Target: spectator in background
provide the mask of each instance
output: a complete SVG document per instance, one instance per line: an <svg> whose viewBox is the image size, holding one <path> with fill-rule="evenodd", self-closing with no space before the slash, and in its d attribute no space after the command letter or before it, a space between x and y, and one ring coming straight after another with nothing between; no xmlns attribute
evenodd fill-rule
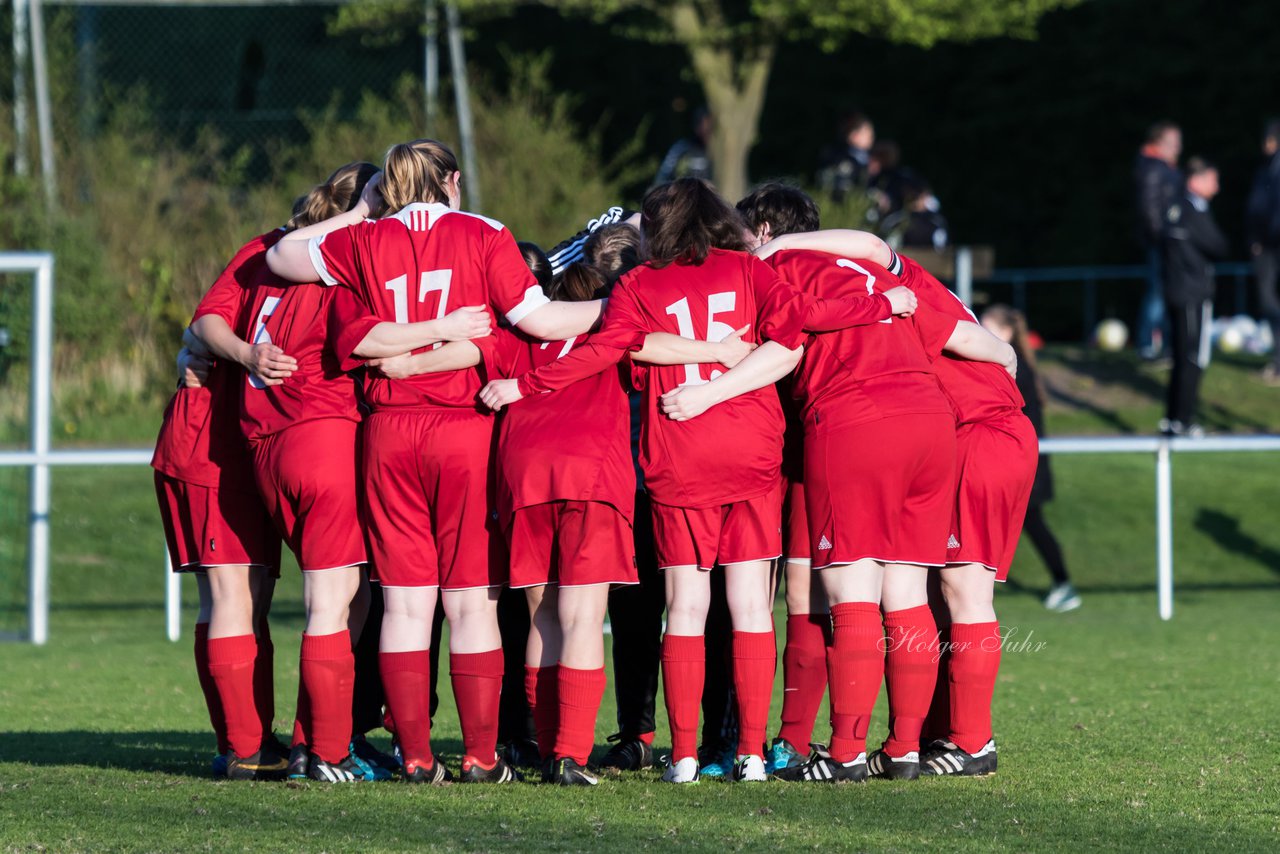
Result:
<svg viewBox="0 0 1280 854"><path fill-rule="evenodd" d="M1134 170L1139 240L1146 253L1149 269L1147 290L1140 311L1137 328L1137 342L1140 356L1145 359L1158 359L1162 354L1167 323L1164 310L1164 278L1162 249L1166 212L1182 196L1183 180L1176 166L1182 147L1181 129L1171 121L1160 121L1150 127L1138 156Z"/></svg>
<svg viewBox="0 0 1280 854"><path fill-rule="evenodd" d="M837 141L822 151L817 179L818 186L838 201L854 190L867 185L872 146L875 142L875 130L871 121L865 114L855 111L845 115L840 122Z"/></svg>
<svg viewBox="0 0 1280 854"><path fill-rule="evenodd" d="M1272 361L1264 368L1263 377L1270 384L1280 384L1280 299L1277 294L1277 279L1280 262L1280 119L1271 119L1264 130L1262 149L1265 160L1256 173L1247 202L1246 233L1253 261L1258 291L1259 310L1270 326L1273 338Z"/></svg>
<svg viewBox="0 0 1280 854"><path fill-rule="evenodd" d="M654 181L655 186L667 183L680 178L698 178L714 183L713 168L707 149L713 127L713 116L704 106L694 111L692 119L692 136L677 141L668 151L661 164Z"/></svg>
<svg viewBox="0 0 1280 854"><path fill-rule="evenodd" d="M868 171L868 187L877 206L873 213L875 220L879 221L903 207L906 187L909 182L917 178L913 171L901 165L901 154L899 145L891 140L881 140L873 145L870 153Z"/></svg>
<svg viewBox="0 0 1280 854"><path fill-rule="evenodd" d="M948 244L947 221L940 211L940 204L927 185L919 178L911 178L905 183L903 209L884 217L879 232L894 249L926 247L941 252Z"/></svg>
<svg viewBox="0 0 1280 854"><path fill-rule="evenodd" d="M1216 167L1204 159L1193 157L1187 163L1188 176L1184 192L1168 207L1164 218L1163 239L1165 279L1165 300L1170 322L1173 363L1169 387L1166 417L1160 424L1165 435L1202 435L1204 431L1195 423L1200 377L1209 360L1209 337L1215 281L1213 262L1226 256L1229 251L1228 241L1209 212L1209 203L1219 191L1219 181Z"/></svg>

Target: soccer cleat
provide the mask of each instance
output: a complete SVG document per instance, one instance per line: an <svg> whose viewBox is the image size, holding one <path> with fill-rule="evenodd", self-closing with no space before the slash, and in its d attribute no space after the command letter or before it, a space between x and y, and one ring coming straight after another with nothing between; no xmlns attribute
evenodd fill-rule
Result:
<svg viewBox="0 0 1280 854"><path fill-rule="evenodd" d="M894 757L888 754L882 749L877 749L867 756L867 765L869 776L884 779L915 780L920 774L920 754L916 751L911 751L901 757Z"/></svg>
<svg viewBox="0 0 1280 854"><path fill-rule="evenodd" d="M504 748L502 755L507 764L513 767L532 770L540 768L544 763L535 740L527 738L513 739Z"/></svg>
<svg viewBox="0 0 1280 854"><path fill-rule="evenodd" d="M432 762L428 765L416 760L408 760L404 767L404 780L409 783L420 784L440 784L454 781L453 775L445 765L433 757Z"/></svg>
<svg viewBox="0 0 1280 854"><path fill-rule="evenodd" d="M784 769L774 775L779 779L794 782L863 782L869 777L865 751L847 763L837 762L823 745L814 744L812 752L806 761L800 765Z"/></svg>
<svg viewBox="0 0 1280 854"><path fill-rule="evenodd" d="M699 764L696 757L685 757L668 766L662 777L662 782L685 784L695 784L699 782L701 775Z"/></svg>
<svg viewBox="0 0 1280 854"><path fill-rule="evenodd" d="M228 758L228 754L216 754L211 758L210 769L211 775L216 779L225 778L227 773Z"/></svg>
<svg viewBox="0 0 1280 854"><path fill-rule="evenodd" d="M566 757L557 758L548 765L543 774L543 782L554 783L564 786L593 786L598 785L599 779L587 769L587 766L578 764L574 759Z"/></svg>
<svg viewBox="0 0 1280 854"><path fill-rule="evenodd" d="M941 749L930 752L922 758L920 772L926 776L985 776L996 773L997 767L997 754L995 740L991 739L975 754L968 753L949 741L944 743Z"/></svg>
<svg viewBox="0 0 1280 854"><path fill-rule="evenodd" d="M760 755L746 755L738 756L733 769L733 780L737 782L767 782L768 777L764 760Z"/></svg>
<svg viewBox="0 0 1280 854"><path fill-rule="evenodd" d="M806 758L788 741L781 738L775 738L765 759L766 768L769 773L775 774L782 769L799 765L803 763Z"/></svg>
<svg viewBox="0 0 1280 854"><path fill-rule="evenodd" d="M500 756L496 758L492 767L486 769L472 757L466 756L462 760L460 782L465 783L491 783L498 784L519 782L524 778L516 771Z"/></svg>
<svg viewBox="0 0 1280 854"><path fill-rule="evenodd" d="M226 773L227 780L285 780L288 768L287 759L265 749L256 752L250 756L242 758L233 754L228 754Z"/></svg>
<svg viewBox="0 0 1280 854"><path fill-rule="evenodd" d="M308 769L308 779L321 782L338 783L352 782L369 779L366 775L370 773L364 763L349 754L338 763L329 763L313 753L309 758Z"/></svg>
<svg viewBox="0 0 1280 854"><path fill-rule="evenodd" d="M729 777L733 772L736 756L735 751L732 747L722 746L717 753L715 748L704 748L699 751L700 771L701 776L721 779Z"/></svg>
<svg viewBox="0 0 1280 854"><path fill-rule="evenodd" d="M653 765L654 758L651 746L638 738L627 737L619 733L608 737L608 741L613 743L601 762L601 766L607 768L613 768L624 771L636 771L648 768Z"/></svg>
<svg viewBox="0 0 1280 854"><path fill-rule="evenodd" d="M307 779L308 775L310 759L310 752L305 744L299 743L292 747L288 756L288 768L287 773L288 779L294 780Z"/></svg>
<svg viewBox="0 0 1280 854"><path fill-rule="evenodd" d="M374 780L380 781L392 779L396 772L400 771L400 766L392 756L380 751L362 735L358 735L353 738L349 748L352 755L368 766Z"/></svg>
<svg viewBox="0 0 1280 854"><path fill-rule="evenodd" d="M1063 613L1078 609L1082 604L1082 600L1079 594L1069 581L1053 586L1043 601L1045 608L1052 611Z"/></svg>

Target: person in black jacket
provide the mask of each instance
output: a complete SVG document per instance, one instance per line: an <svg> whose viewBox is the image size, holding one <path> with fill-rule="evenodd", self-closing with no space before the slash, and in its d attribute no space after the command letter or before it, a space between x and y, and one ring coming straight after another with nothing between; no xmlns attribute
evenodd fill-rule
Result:
<svg viewBox="0 0 1280 854"><path fill-rule="evenodd" d="M1147 360L1161 357L1165 342L1164 279L1162 248L1166 211L1182 195L1183 179L1176 166L1181 153L1182 141L1180 128L1171 122L1163 121L1155 124L1149 129L1137 159L1134 172L1139 241L1144 249L1149 268L1148 285L1140 311L1137 329L1137 342L1140 355Z"/></svg>
<svg viewBox="0 0 1280 854"><path fill-rule="evenodd" d="M1264 379L1270 384L1280 384L1280 298L1277 293L1277 279L1280 272L1280 119L1272 119L1265 127L1262 147L1265 160L1256 173L1247 202L1246 229L1256 277L1260 313L1268 321L1274 338L1272 360L1264 370Z"/></svg>
<svg viewBox="0 0 1280 854"><path fill-rule="evenodd" d="M1195 421L1200 377L1209 360L1209 332L1215 283L1213 261L1225 257L1229 251L1228 241L1209 212L1209 203L1219 189L1218 172L1214 165L1200 158L1188 160L1188 175L1185 192L1168 207L1165 216L1164 247L1166 304L1170 321L1173 359L1166 414L1160 429L1168 435L1203 435Z"/></svg>
<svg viewBox="0 0 1280 854"><path fill-rule="evenodd" d="M1050 529L1043 513L1043 506L1054 497L1054 485L1049 456L1041 453L1024 520L1023 528L1051 574L1053 585L1043 601L1045 607L1056 612L1067 612L1081 607L1082 599L1070 579L1060 544ZM1006 305L996 304L983 311L981 324L995 336L1011 344L1017 356L1018 370L1016 378L1017 386L1024 399L1024 411L1039 438L1045 438L1044 413L1045 394L1032 349L1029 344L1026 320L1021 312Z"/></svg>

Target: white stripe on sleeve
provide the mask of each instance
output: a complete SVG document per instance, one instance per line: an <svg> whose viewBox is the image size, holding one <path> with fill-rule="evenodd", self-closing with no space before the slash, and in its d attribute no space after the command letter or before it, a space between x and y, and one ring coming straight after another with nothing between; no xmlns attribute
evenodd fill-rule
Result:
<svg viewBox="0 0 1280 854"><path fill-rule="evenodd" d="M521 302L506 313L505 317L510 326L516 326L534 311L550 301L539 285L535 284L527 289Z"/></svg>
<svg viewBox="0 0 1280 854"><path fill-rule="evenodd" d="M323 282L329 286L334 286L339 284L338 280L331 275L324 260L320 247L326 236L322 235L308 240L308 251L314 267Z"/></svg>

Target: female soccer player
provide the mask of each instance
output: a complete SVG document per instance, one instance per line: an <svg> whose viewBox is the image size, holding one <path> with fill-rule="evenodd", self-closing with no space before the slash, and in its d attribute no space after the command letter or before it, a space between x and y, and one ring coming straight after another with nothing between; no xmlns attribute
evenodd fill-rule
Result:
<svg viewBox="0 0 1280 854"><path fill-rule="evenodd" d="M238 430L239 383L244 380L240 365L220 360L209 365L203 380L193 375L181 385L166 408L152 463L161 515L174 572L195 572L200 596L194 647L197 673L218 743L213 766L214 775L243 779L282 777L285 769L284 752L270 732L274 713L273 650L266 618L279 565L280 543L254 487L251 457ZM252 254L241 250L222 273L201 302L236 298L235 275ZM245 355L253 370L286 375L294 363L269 344ZM190 347L203 347L187 334ZM248 650L247 666L241 651Z"/></svg>
<svg viewBox="0 0 1280 854"><path fill-rule="evenodd" d="M378 356L447 338L486 333L488 320L479 312L459 312L444 319L416 325L386 324L365 316L364 309L349 290L293 286L272 274L265 264L266 250L288 232L352 208L377 169L372 163L345 165L301 200L287 228L262 236L258 255L240 269L241 305L238 310L202 309L193 329L218 355L233 359L256 343L272 342L292 355L298 367L281 385L269 386L251 377L243 390L240 424L253 452L259 490L276 525L296 555L303 571L308 623L302 646L302 678L290 774L333 782L384 777L389 773L347 753L352 740L353 641L362 629L368 594L361 568L367 561L357 500L356 474L358 403L356 383L342 368L349 355Z"/></svg>
<svg viewBox="0 0 1280 854"><path fill-rule="evenodd" d="M1080 608L1082 600L1070 579L1058 540L1051 531L1043 513L1043 505L1053 499L1054 487L1050 459L1047 454L1040 454L1024 521L1023 528L1052 576L1053 585L1043 602L1047 609L1059 612L1066 612ZM1013 346L1019 357L1018 387L1025 401L1024 411L1041 439L1045 434L1043 410L1046 398L1038 372L1034 352L1029 343L1026 319L1021 312L1009 306L996 304L986 309L981 316L981 322L990 332Z"/></svg>
<svg viewBox="0 0 1280 854"><path fill-rule="evenodd" d="M734 683L737 690L740 730L735 778L751 782L766 779L762 753L776 655L769 598L769 567L779 552L781 413L775 392L763 387L790 371L798 359L809 303L765 267L744 253L742 226L735 212L705 182L686 178L651 190L644 199L642 224L649 261L620 280L611 295L604 329L577 353L507 383L490 383L480 397L494 407L560 387L617 361L620 354L639 348L648 332L663 331L712 342L745 325L765 343L744 360L732 382L709 382L723 373L717 368L695 364L633 369L633 382L646 393L640 462L652 501L657 553L667 581L668 616L663 651L664 684L673 742L672 764L664 776L667 782L689 783L697 781L696 733L705 669L704 630L710 595L709 570L722 565L733 624ZM887 301L858 307L867 315L890 313ZM704 384L709 391L681 402L680 396ZM669 407L681 409L672 419L663 415Z"/></svg>
<svg viewBox="0 0 1280 854"><path fill-rule="evenodd" d="M450 625L451 676L464 739L463 782L511 782L518 777L496 753L496 728L503 659L496 615L498 591L506 579L501 546L491 526L490 462L493 450L493 418L474 404L480 383L475 371L459 370L398 380L373 376L365 389L374 413L366 421L363 459L371 556L387 602L381 638L381 671L408 774L435 781L445 778L430 749L428 695L431 622L439 590ZM587 332L601 317L600 301L551 304L528 270L509 231L497 221L459 211L461 174L452 151L436 141L423 139L393 146L387 153L380 189L388 216L371 222L367 205L285 236L267 253L268 266L286 280L349 286L377 319L402 323L444 317L451 308L473 306L504 315L508 323L536 337L562 340Z"/></svg>
<svg viewBox="0 0 1280 854"><path fill-rule="evenodd" d="M968 352L959 352L960 359L934 358L933 367L956 412L957 480L945 565L938 574L950 626L943 659L948 678L940 681L921 735L928 743L924 754L914 759L895 734L868 759L870 771L878 776L907 777L916 775L981 775L996 771L996 753L990 718L991 699L999 663L1001 642L993 606L994 581L1005 579L1013 557L1035 469L1037 446L1034 430L1022 412L1023 400L1008 370L1003 371ZM909 258L900 259L877 238L859 231L788 235L773 241L772 249L799 248L872 255L901 271L901 280L912 287L924 305L962 325L975 318L952 293ZM1007 345L1011 365L1016 366L1016 353ZM890 663L896 645L891 634ZM890 677L890 701L895 687Z"/></svg>

